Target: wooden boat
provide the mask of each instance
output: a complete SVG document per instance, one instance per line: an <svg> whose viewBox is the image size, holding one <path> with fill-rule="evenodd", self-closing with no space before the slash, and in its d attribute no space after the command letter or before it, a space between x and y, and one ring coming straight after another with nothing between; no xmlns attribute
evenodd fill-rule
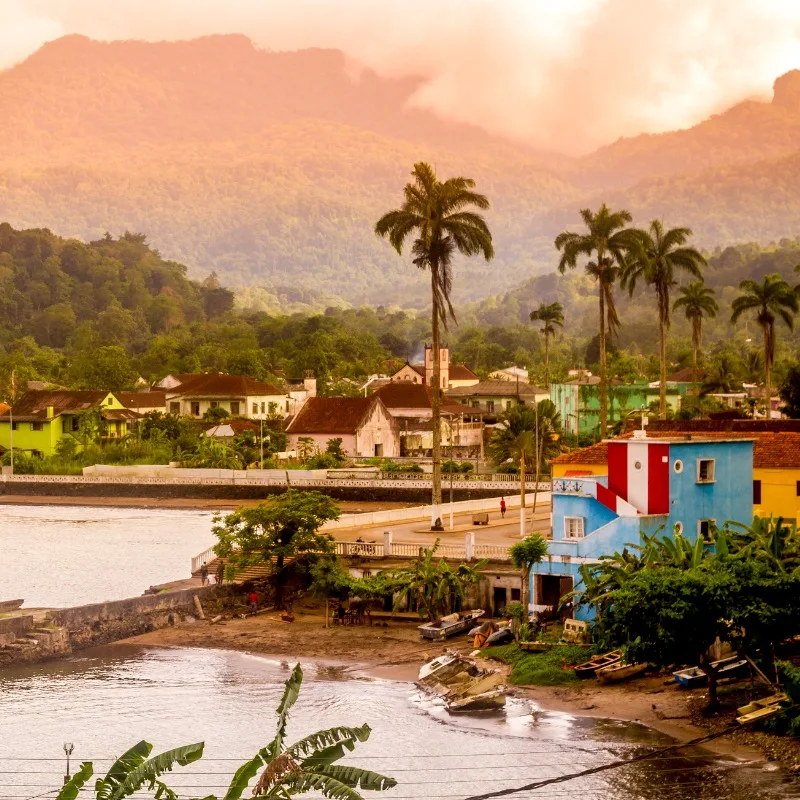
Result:
<svg viewBox="0 0 800 800"><path fill-rule="evenodd" d="M647 668L647 664L642 663L634 664L623 664L622 662L597 669L595 673L596 678L602 683L613 683L628 680L644 673Z"/></svg>
<svg viewBox="0 0 800 800"><path fill-rule="evenodd" d="M447 711L452 712L483 711L501 708L505 705L507 692L506 687L500 687L472 696L467 696L455 699L447 703Z"/></svg>
<svg viewBox="0 0 800 800"><path fill-rule="evenodd" d="M594 677L598 669L618 664L621 660L622 655L620 650L614 650L605 654L592 656L589 660L578 665L574 669L575 673L578 678L587 678Z"/></svg>
<svg viewBox="0 0 800 800"><path fill-rule="evenodd" d="M485 613L481 608L449 615L439 620L418 626L421 636L426 639L435 640L445 639L468 630L473 626L475 621Z"/></svg>
<svg viewBox="0 0 800 800"><path fill-rule="evenodd" d="M757 700L750 703L737 709L739 715L736 719L737 724L744 725L770 718L777 715L783 711L782 704L789 701L788 695L781 693L777 693L768 697Z"/></svg>
<svg viewBox="0 0 800 800"><path fill-rule="evenodd" d="M717 673L717 680L739 677L747 672L747 660L733 656L710 663L711 668ZM682 688L692 688L706 685L708 679L706 673L698 667L692 667L672 673L675 680Z"/></svg>
<svg viewBox="0 0 800 800"><path fill-rule="evenodd" d="M460 712L496 709L504 705L507 692L502 674L496 670L486 670L479 667L476 662L455 653L448 653L423 665L420 670L417 686L443 699L448 711Z"/></svg>

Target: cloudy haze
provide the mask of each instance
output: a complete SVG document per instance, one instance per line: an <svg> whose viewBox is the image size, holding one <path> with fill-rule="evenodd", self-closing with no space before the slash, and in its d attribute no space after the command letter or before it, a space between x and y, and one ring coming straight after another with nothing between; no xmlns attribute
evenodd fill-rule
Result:
<svg viewBox="0 0 800 800"><path fill-rule="evenodd" d="M686 127L746 97L770 98L773 79L800 64L800 0L558 0L324 0L0 0L0 68L20 61L45 42L72 32L100 39L183 39L214 33L245 33L260 47L281 50L314 46L339 48L384 75L419 74L427 80L413 101L439 113L556 149L580 152L623 136Z"/></svg>

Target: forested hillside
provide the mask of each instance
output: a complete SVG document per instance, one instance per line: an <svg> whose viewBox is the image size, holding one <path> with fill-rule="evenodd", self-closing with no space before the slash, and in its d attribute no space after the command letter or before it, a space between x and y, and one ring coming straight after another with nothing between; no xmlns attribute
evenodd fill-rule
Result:
<svg viewBox="0 0 800 800"><path fill-rule="evenodd" d="M166 257L187 265L189 275L199 279L216 270L225 285L242 291L247 303L268 311L322 309L333 303L421 307L427 302L427 279L372 234L374 219L397 203L414 160L427 159L444 175L468 174L493 201L490 217L497 256L491 264L458 264L454 290L458 302L500 293L554 266L553 236L577 218L577 208L607 202L630 209L639 222L661 214L669 224L690 224L702 246L798 236L800 133L800 72L789 73L778 82L773 103L748 101L689 130L621 140L581 160L546 154L466 125L448 122L408 104L419 80L381 78L330 49L280 53L258 50L244 36L220 36L175 43L98 42L74 35L50 43L21 64L0 73L0 216L19 228L42 227L87 241L143 230Z"/></svg>

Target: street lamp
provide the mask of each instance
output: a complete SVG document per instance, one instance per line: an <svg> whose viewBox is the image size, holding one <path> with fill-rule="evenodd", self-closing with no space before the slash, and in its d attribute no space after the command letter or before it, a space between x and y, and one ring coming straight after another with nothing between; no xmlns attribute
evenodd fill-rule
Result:
<svg viewBox="0 0 800 800"><path fill-rule="evenodd" d="M66 773L64 777L64 785L70 780L70 757L74 749L74 744L71 742L67 742L63 744L63 749L65 753L66 757Z"/></svg>

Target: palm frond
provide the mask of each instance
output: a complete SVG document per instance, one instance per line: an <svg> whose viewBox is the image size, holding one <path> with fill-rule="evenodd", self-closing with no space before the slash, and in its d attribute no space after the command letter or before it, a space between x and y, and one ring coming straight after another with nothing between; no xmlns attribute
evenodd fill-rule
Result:
<svg viewBox="0 0 800 800"><path fill-rule="evenodd" d="M98 800L108 800L124 782L130 772L146 761L152 750L152 745L143 739L127 751L115 761L104 778L97 780L95 787Z"/></svg>
<svg viewBox="0 0 800 800"><path fill-rule="evenodd" d="M56 800L77 800L80 792L88 781L93 775L93 766L91 762L83 762L80 767L62 787L57 796Z"/></svg>
<svg viewBox="0 0 800 800"><path fill-rule="evenodd" d="M185 766L199 760L203 755L204 743L200 742L168 750L148 759L130 771L123 782L117 786L109 800L120 800L133 794L146 784L153 784L156 778L178 766Z"/></svg>

